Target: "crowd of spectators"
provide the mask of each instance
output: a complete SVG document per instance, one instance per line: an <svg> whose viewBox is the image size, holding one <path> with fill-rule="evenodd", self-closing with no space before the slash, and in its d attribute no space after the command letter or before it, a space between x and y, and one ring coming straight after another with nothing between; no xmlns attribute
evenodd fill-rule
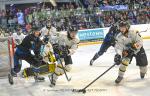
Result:
<svg viewBox="0 0 150 96"><path fill-rule="evenodd" d="M98 28L109 27L113 23L120 19L120 20L124 20L130 22L130 24L145 24L150 23L150 1L148 0L95 0L95 5L90 5L90 1L88 5L86 2L83 2L89 6L87 7L81 7L81 5L77 4L73 4L71 3L62 5L57 8L51 7L46 7L40 6L42 7L37 6L29 7L23 10L11 7L8 9L4 10L0 10L0 25L10 31L12 31L19 25L23 27L24 32L30 32L30 31L33 26L37 26L41 27L45 25L48 18L49 19L50 18L52 22L53 26L55 26L56 27L58 31L67 30L67 26L71 25L72 24L78 26L79 29L85 29ZM118 11L117 10L111 11L104 11L99 9L99 6L111 5L115 5L117 4L128 5L130 9L126 10L122 10ZM85 0L83 1L88 1L89 0Z"/></svg>

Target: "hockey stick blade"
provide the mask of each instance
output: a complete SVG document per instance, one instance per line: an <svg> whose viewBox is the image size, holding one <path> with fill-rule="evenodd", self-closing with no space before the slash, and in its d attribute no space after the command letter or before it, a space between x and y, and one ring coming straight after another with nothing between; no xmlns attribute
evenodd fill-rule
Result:
<svg viewBox="0 0 150 96"><path fill-rule="evenodd" d="M71 81L71 77L67 79L67 81Z"/></svg>
<svg viewBox="0 0 150 96"><path fill-rule="evenodd" d="M146 28L148 29L138 32L140 33L147 32L149 29L150 31L150 28Z"/></svg>
<svg viewBox="0 0 150 96"><path fill-rule="evenodd" d="M85 89L78 89L80 90L73 89L72 92L84 93L85 95L86 91Z"/></svg>

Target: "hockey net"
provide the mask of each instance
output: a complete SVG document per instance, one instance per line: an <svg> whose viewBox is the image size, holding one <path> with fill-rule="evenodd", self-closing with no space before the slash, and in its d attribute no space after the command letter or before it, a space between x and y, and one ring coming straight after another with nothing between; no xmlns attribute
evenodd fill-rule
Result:
<svg viewBox="0 0 150 96"><path fill-rule="evenodd" d="M12 52L12 47L11 46L13 46L9 43L8 45L8 42L9 41L11 40L5 40L6 41L1 42L3 41L0 41L0 77L4 77L7 76L10 69L10 58L9 55L10 57L9 53ZM8 46L9 44L10 46L10 51L8 50ZM12 56L11 54L11 58L12 60Z"/></svg>

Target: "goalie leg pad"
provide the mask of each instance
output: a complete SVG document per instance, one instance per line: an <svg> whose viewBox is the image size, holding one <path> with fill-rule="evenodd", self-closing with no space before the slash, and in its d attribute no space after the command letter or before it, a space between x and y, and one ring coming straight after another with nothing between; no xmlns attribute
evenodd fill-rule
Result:
<svg viewBox="0 0 150 96"><path fill-rule="evenodd" d="M39 74L42 74L51 73L55 72L56 64L55 63L53 64L47 64L39 67ZM32 67L28 67L30 68L26 68L24 69L22 74L24 78L25 77L34 76L34 72Z"/></svg>
<svg viewBox="0 0 150 96"><path fill-rule="evenodd" d="M49 72L51 73L55 72L56 66L56 64L54 62L53 64L49 64Z"/></svg>
<svg viewBox="0 0 150 96"><path fill-rule="evenodd" d="M25 77L34 76L33 68L29 67L30 68L26 68L24 69L22 74L24 78Z"/></svg>
<svg viewBox="0 0 150 96"><path fill-rule="evenodd" d="M51 51L48 52L49 61L52 62L56 62L56 58L55 57Z"/></svg>

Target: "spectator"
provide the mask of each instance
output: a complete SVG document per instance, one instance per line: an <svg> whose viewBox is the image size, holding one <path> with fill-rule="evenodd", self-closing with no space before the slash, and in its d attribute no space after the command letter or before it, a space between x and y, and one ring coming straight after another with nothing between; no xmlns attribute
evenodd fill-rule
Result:
<svg viewBox="0 0 150 96"><path fill-rule="evenodd" d="M15 8L11 8L6 10L0 10L0 24L2 24L2 26L6 28L8 23L9 26L8 27L16 26L17 24L21 25L25 27L26 31L29 31L31 27L31 25L32 23L32 26L36 26L40 27L45 26L45 22L49 17L53 19L53 25L61 30L67 30L67 27L72 24L77 26L82 29L92 28L107 27L108 27L113 23L119 20L125 20L130 22L130 24L142 24L149 23L150 21L150 10L149 6L150 4L149 0L95 0L97 4L94 6L100 6L122 4L129 5L127 6L132 7L128 10L120 11L103 11L98 9L100 8L96 8L90 5L91 1L86 0L82 0L85 6L89 6L86 8L84 8L78 5L76 6L72 3L63 4L58 7L53 8L45 7L40 8L40 6L37 7L25 8L25 12L24 13L20 10L16 13L18 14L13 14L16 12Z"/></svg>
<svg viewBox="0 0 150 96"><path fill-rule="evenodd" d="M24 19L24 15L22 11L20 10L19 10L16 15L17 15L18 23L20 25L24 25L25 24Z"/></svg>
<svg viewBox="0 0 150 96"><path fill-rule="evenodd" d="M29 23L26 25L26 29L27 33L30 33L31 31L31 27L32 29L31 23Z"/></svg>

